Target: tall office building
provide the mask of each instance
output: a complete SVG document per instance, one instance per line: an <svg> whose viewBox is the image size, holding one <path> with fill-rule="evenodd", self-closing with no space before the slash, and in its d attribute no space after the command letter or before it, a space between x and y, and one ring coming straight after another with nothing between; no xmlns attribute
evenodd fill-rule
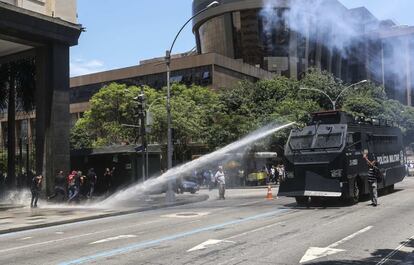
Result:
<svg viewBox="0 0 414 265"><path fill-rule="evenodd" d="M271 72L298 79L310 66L329 71L346 82L353 83L365 79L369 79L384 85L389 96L407 105L412 105L414 92L412 83L414 62L414 27L400 26L390 20L381 21L374 16L364 7L348 9L336 0L221 0L219 6L208 10L194 20L193 27L196 37L198 54L215 53L250 64ZM193 15L209 5L211 0L193 0Z"/></svg>
<svg viewBox="0 0 414 265"><path fill-rule="evenodd" d="M76 0L0 0L0 64L3 65L28 58L35 63L35 88L34 96L36 108L35 112L29 113L18 112L15 125L7 121L6 109L0 112L0 147L8 150L8 181L10 185L16 184L15 176L22 172L15 172L14 159L12 150L20 150L20 155L24 149L27 155L29 151L25 146L30 146L30 152L35 154L35 159L26 158L25 166L45 175L48 191L53 188L54 176L57 170L69 170L70 159L69 146L70 116L69 109L70 105L69 84L69 48L77 44L82 28L77 22ZM22 171L22 163L18 171ZM9 81L8 89L12 81ZM23 160L22 155L19 160Z"/></svg>

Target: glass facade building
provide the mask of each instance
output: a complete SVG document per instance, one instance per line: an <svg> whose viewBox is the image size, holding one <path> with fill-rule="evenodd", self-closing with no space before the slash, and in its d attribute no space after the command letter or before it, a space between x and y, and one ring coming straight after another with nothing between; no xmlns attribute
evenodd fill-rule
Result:
<svg viewBox="0 0 414 265"><path fill-rule="evenodd" d="M195 18L193 22L193 31L196 35L197 49L200 54L211 53L217 53L263 69L278 74L293 78L300 78L306 72L309 67L318 68L330 72L347 83L352 83L368 79L384 85L392 98L399 100L405 104L412 105L412 68L411 63L414 59L409 59L413 53L414 39L414 27L401 28L390 20L382 21L377 19L365 8L346 9L338 0L320 1L307 0L301 1L299 6L296 1L280 0L221 0L219 6L208 10ZM193 15L207 6L212 1L206 0L193 0ZM403 54L403 59L395 53Z"/></svg>

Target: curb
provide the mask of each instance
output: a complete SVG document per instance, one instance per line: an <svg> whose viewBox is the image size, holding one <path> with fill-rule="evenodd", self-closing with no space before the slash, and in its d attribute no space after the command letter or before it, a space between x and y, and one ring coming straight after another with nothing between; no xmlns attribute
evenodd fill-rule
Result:
<svg viewBox="0 0 414 265"><path fill-rule="evenodd" d="M209 198L208 194L204 194L199 196L195 199L191 201L184 201L170 204L158 205L151 206L134 209L116 212L110 213L100 214L92 216L87 216L85 217L59 221L41 224L30 225L26 226L6 229L0 229L0 235L5 234L30 230L68 224L105 218L129 214L153 210L178 206L189 204L196 203L208 200Z"/></svg>
<svg viewBox="0 0 414 265"><path fill-rule="evenodd" d="M248 189L246 190L253 189L267 189L268 187L268 185L263 185L259 186L247 186L231 187L226 187L226 190L241 189ZM279 187L281 185L277 184L271 184L272 189L275 188ZM210 190L207 188L201 188L201 190ZM213 188L216 189L218 188Z"/></svg>

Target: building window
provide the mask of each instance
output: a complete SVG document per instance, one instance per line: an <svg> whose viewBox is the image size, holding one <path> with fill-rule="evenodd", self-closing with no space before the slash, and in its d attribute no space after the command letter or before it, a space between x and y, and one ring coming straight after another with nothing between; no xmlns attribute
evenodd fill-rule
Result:
<svg viewBox="0 0 414 265"><path fill-rule="evenodd" d="M179 76L173 76L170 78L170 82L173 83L178 83L182 82L183 78L183 76L181 75L177 75Z"/></svg>

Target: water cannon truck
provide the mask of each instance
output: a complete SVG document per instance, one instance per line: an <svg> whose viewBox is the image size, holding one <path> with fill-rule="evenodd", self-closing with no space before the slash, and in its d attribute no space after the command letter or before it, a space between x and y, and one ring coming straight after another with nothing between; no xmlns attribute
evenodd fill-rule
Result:
<svg viewBox="0 0 414 265"><path fill-rule="evenodd" d="M390 121L363 117L355 117L341 111L327 111L312 114L312 119L304 128L292 130L285 148L285 166L286 172L285 181L280 184L278 196L294 197L299 205L307 205L312 198L331 197L340 198L350 203L357 203L363 195L369 194L368 178L368 166L363 157L365 153L370 160L377 159L383 180L378 183L378 189L391 192L394 188L394 184L402 181L406 175L405 164L405 156L401 131L395 123Z"/></svg>

